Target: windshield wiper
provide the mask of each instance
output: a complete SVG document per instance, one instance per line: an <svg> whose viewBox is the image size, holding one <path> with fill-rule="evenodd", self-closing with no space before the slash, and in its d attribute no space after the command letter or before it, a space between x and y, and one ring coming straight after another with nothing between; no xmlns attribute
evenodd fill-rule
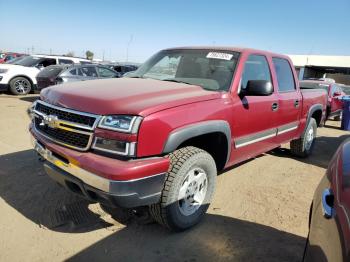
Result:
<svg viewBox="0 0 350 262"><path fill-rule="evenodd" d="M174 79L169 79L171 78L167 79L163 79L160 81L166 81L180 83L191 85L194 85L191 83L180 80Z"/></svg>

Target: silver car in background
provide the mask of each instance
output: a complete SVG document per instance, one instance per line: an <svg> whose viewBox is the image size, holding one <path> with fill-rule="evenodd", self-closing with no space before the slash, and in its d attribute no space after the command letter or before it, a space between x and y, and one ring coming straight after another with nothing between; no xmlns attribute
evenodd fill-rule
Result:
<svg viewBox="0 0 350 262"><path fill-rule="evenodd" d="M72 65L55 65L47 67L40 72L36 77L37 83L36 91L40 91L44 88L54 85L68 82L72 82L90 80L108 78L117 78L121 77L121 74L107 67L102 65L90 64L76 64Z"/></svg>

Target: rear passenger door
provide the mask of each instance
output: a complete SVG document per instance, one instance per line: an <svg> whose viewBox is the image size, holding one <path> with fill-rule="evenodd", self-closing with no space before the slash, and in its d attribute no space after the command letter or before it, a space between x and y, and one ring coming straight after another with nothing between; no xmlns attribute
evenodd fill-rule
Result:
<svg viewBox="0 0 350 262"><path fill-rule="evenodd" d="M289 61L285 58L273 57L272 60L275 73L277 80L278 102L278 113L276 121L278 130L276 140L279 145L290 140L291 137L295 137L297 133L297 128L299 127L300 111L302 107L302 99L300 91L297 89L292 67Z"/></svg>

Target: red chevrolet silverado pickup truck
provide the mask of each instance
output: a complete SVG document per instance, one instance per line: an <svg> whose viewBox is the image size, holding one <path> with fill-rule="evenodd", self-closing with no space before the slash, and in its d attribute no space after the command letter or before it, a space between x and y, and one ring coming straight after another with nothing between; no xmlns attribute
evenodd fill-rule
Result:
<svg viewBox="0 0 350 262"><path fill-rule="evenodd" d="M291 60L286 56L258 50L235 48L198 47L168 49L161 51L153 56L136 71L125 78L79 82L50 87L41 92L41 99L35 102L28 111L32 119L30 128L35 148L45 161L44 168L49 176L68 189L108 207L136 209L146 207L157 222L175 231L183 230L197 224L205 213L212 199L218 171L278 147L289 141L292 154L303 157L309 155L312 151L317 129L324 121L326 106L326 94L323 90L301 91Z"/></svg>

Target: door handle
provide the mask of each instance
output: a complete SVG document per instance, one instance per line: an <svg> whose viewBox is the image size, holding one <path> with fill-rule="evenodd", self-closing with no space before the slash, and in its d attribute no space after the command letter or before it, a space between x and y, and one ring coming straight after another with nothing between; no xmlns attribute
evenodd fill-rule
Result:
<svg viewBox="0 0 350 262"><path fill-rule="evenodd" d="M272 107L272 111L277 111L279 106L278 107L278 103L273 103L271 109Z"/></svg>
<svg viewBox="0 0 350 262"><path fill-rule="evenodd" d="M299 107L299 100L295 100L294 103L294 105L296 108Z"/></svg>
<svg viewBox="0 0 350 262"><path fill-rule="evenodd" d="M328 188L327 188L323 191L322 196L322 206L323 214L326 219L329 219L333 217L334 215L334 196L332 191Z"/></svg>

